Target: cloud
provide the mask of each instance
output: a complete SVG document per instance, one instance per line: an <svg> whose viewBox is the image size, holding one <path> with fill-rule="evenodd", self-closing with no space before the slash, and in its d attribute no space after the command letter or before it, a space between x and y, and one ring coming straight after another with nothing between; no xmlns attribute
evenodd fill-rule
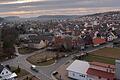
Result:
<svg viewBox="0 0 120 80"><path fill-rule="evenodd" d="M68 15L72 14L76 15L74 14L87 14L99 12L102 12L114 10L119 10L120 8L120 4L119 6L120 0L17 0L19 1L11 0L3 0L5 1L0 0L0 16L6 16L15 15L23 17L35 16L44 15L48 15L48 14L52 15L56 14L56 15L60 14L64 14Z"/></svg>

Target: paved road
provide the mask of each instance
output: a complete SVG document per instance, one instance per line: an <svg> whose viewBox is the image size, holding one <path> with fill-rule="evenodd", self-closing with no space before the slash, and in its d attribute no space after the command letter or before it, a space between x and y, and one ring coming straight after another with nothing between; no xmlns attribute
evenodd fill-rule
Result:
<svg viewBox="0 0 120 80"><path fill-rule="evenodd" d="M33 52L33 53L25 55L20 55L16 47L16 55L17 55L19 56L15 58L7 61L2 62L3 65L7 65L6 64L13 66L16 66L17 68L18 65L22 68L29 72L33 75L40 79L41 80L52 80L51 75L52 72L54 71L63 64L67 61L71 59L71 56L67 57L68 58L63 58L57 61L57 63L53 65L46 67L38 67L39 73L37 73L31 70L30 67L33 65L26 61L26 60L28 57L33 55L37 53L39 53L43 51L45 51L45 49ZM88 49L85 51L89 52L100 49L101 48L111 45L111 43L106 43L108 44L101 45L98 47Z"/></svg>
<svg viewBox="0 0 120 80"><path fill-rule="evenodd" d="M46 67L39 67L39 70L41 70L50 77L52 72L54 71L62 65L67 62L67 61L72 59L72 56L71 58L72 55L68 57L67 58L63 58L59 60L58 61L56 64ZM91 48L86 50L86 52L91 52L99 49L102 48L112 45L112 43L108 43L108 44L101 45L97 47ZM78 54L79 54L79 53L78 52Z"/></svg>
<svg viewBox="0 0 120 80"><path fill-rule="evenodd" d="M7 65L16 66L17 68L18 64L20 68L24 69L29 72L33 75L40 79L41 80L53 80L45 74L40 70L39 69L39 73L37 73L31 70L30 67L33 65L31 64L27 61L26 60L28 57L33 55L37 53L39 53L43 51L45 51L45 48L44 50L40 50L30 54L24 55L20 55L19 53L15 53L19 56L15 58L7 61L2 62L3 65Z"/></svg>

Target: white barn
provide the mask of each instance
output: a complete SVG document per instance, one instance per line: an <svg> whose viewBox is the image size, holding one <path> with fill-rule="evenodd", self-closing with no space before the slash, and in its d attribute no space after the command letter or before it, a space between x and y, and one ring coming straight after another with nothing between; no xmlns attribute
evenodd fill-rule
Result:
<svg viewBox="0 0 120 80"><path fill-rule="evenodd" d="M88 80L87 71L89 69L90 65L88 62L77 60L76 60L69 66L68 67L66 70L68 71L68 77L79 80Z"/></svg>

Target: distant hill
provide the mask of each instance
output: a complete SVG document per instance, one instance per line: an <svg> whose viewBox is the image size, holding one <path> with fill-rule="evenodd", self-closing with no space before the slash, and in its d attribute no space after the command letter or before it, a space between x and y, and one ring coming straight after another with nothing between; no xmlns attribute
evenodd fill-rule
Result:
<svg viewBox="0 0 120 80"><path fill-rule="evenodd" d="M113 15L117 14L120 15L120 11L109 11L109 12L97 13L88 15L84 15L80 17L89 16L96 16L105 15L109 15L107 14L111 15L115 14Z"/></svg>
<svg viewBox="0 0 120 80"><path fill-rule="evenodd" d="M37 20L42 21L55 20L60 20L73 19L87 16L91 17L94 16L107 15L109 14L110 15L116 14L120 15L120 11L112 11L108 12L98 13L86 15L44 15L36 17L25 18L21 18L17 16L10 16L3 18L7 21L21 21L22 22L28 20ZM1 18L1 20L2 20L2 19Z"/></svg>
<svg viewBox="0 0 120 80"><path fill-rule="evenodd" d="M17 19L21 17L16 16L8 16L3 18L8 19Z"/></svg>
<svg viewBox="0 0 120 80"><path fill-rule="evenodd" d="M12 21L20 19L20 17L16 16L8 16L3 18L8 21Z"/></svg>
<svg viewBox="0 0 120 80"><path fill-rule="evenodd" d="M44 16L40 16L36 18L47 20L52 19L62 19L62 20L66 19L70 19L77 18L79 16L77 15L42 15Z"/></svg>
<svg viewBox="0 0 120 80"><path fill-rule="evenodd" d="M1 23L4 19L5 18L1 18L0 16L0 21Z"/></svg>

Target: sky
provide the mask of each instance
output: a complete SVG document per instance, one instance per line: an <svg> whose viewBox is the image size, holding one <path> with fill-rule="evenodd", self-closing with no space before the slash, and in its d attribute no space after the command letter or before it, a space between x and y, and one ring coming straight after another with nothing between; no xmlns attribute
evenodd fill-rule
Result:
<svg viewBox="0 0 120 80"><path fill-rule="evenodd" d="M0 17L11 16L29 17L34 17L42 15L83 15L95 13L111 11L120 11L120 0L0 0Z"/></svg>

